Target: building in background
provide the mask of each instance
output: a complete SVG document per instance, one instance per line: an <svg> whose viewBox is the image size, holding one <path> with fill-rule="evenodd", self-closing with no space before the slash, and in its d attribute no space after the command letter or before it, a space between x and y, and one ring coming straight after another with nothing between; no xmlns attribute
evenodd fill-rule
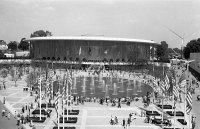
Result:
<svg viewBox="0 0 200 129"><path fill-rule="evenodd" d="M30 41L30 57L33 59L46 59L53 60L51 59L57 60L57 59L61 60L78 61L102 61L125 62L135 62L150 61L150 59L153 59L152 56L155 56L155 51L151 51L150 49L155 50L156 46L160 44L153 41L147 40L136 39L120 38L103 37L87 36L65 37L57 37L51 36L53 37L39 37L31 38L26 41Z"/></svg>

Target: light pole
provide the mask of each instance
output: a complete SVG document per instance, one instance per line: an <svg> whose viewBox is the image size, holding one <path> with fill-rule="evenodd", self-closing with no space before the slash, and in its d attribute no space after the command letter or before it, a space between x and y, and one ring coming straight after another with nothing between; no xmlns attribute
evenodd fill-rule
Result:
<svg viewBox="0 0 200 129"><path fill-rule="evenodd" d="M171 29L167 27L167 29L181 39L181 50L182 54L181 52L181 58L183 58L183 50L184 40L184 36L181 36Z"/></svg>

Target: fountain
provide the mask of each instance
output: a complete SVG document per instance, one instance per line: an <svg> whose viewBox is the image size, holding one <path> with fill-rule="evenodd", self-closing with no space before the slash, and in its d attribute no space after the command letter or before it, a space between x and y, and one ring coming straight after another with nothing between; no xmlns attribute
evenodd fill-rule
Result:
<svg viewBox="0 0 200 129"><path fill-rule="evenodd" d="M95 89L94 80L94 76L92 76L91 79L91 85L90 83L91 87L90 89L91 91L90 95L91 94L95 94Z"/></svg>
<svg viewBox="0 0 200 129"><path fill-rule="evenodd" d="M103 78L101 74L99 74L99 75L99 82L101 85Z"/></svg>
<svg viewBox="0 0 200 129"><path fill-rule="evenodd" d="M118 95L117 91L117 87L115 82L113 85L113 94L111 95Z"/></svg>
<svg viewBox="0 0 200 129"><path fill-rule="evenodd" d="M136 85L136 80L134 78L133 83L133 95L138 95L136 91L137 86Z"/></svg>
<svg viewBox="0 0 200 129"><path fill-rule="evenodd" d="M138 82L137 88L137 92L142 92L141 87L141 83L142 83L140 79Z"/></svg>
<svg viewBox="0 0 200 129"><path fill-rule="evenodd" d="M110 82L109 86L109 90L113 90L113 79L114 78L110 77L110 80L109 84Z"/></svg>
<svg viewBox="0 0 200 129"><path fill-rule="evenodd" d="M123 79L120 79L120 82L117 84L119 84L119 88L120 88L119 92L126 92L124 90Z"/></svg>
<svg viewBox="0 0 200 129"><path fill-rule="evenodd" d="M129 96L131 89L132 91L131 84L131 80L128 80L128 82L126 92L127 93L126 97L130 97L130 94Z"/></svg>
<svg viewBox="0 0 200 129"><path fill-rule="evenodd" d="M105 98L109 98L109 94L108 85L105 85Z"/></svg>
<svg viewBox="0 0 200 129"><path fill-rule="evenodd" d="M72 94L77 94L77 90L76 85L77 81L76 80L76 76L74 76L74 81L72 89Z"/></svg>
<svg viewBox="0 0 200 129"><path fill-rule="evenodd" d="M106 91L105 86L106 88L105 84L106 86L105 81L106 80L103 80L102 85L102 92L105 92Z"/></svg>
<svg viewBox="0 0 200 129"><path fill-rule="evenodd" d="M85 98L86 90L86 77L84 75L83 79L82 88L83 95Z"/></svg>

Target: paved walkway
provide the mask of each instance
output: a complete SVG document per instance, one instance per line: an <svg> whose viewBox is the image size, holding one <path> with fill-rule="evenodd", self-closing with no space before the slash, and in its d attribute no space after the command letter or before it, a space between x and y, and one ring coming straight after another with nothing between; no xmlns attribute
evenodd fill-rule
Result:
<svg viewBox="0 0 200 129"><path fill-rule="evenodd" d="M111 115L116 116L119 118L119 123L122 123L122 119L124 118L128 119L128 114L133 112L137 112L137 116L134 117L136 118L131 124L130 129L134 128L141 129L159 129L160 127L148 123L144 123L144 117L140 117L141 111L135 106L140 106L142 107L143 105L141 101L134 101L131 105L130 107L122 104L122 108L118 108L104 105L99 105L101 104L91 102L87 102L83 105L73 106L74 109L78 109L80 110L80 114L78 116L78 120L77 124L65 124L63 125L70 126L74 126L78 129L95 129L93 128L102 129L114 129L118 128L120 129L124 128L120 125L122 124L116 125L110 125L109 122ZM17 87L15 87L13 81L11 81L8 77L6 81L7 89L3 90L0 90L0 100L2 101L4 96L5 96L7 101L5 105L11 112L13 115L15 110L19 112L21 112L21 107L27 103L33 102L34 100L34 96L30 96L30 93L22 90L25 85L26 85L25 80L24 82L25 78L24 76L21 80L17 82ZM56 113L54 109L52 109L53 111L51 117L47 119L44 123L34 123L37 129L52 129L56 124ZM148 108L152 108L156 110L155 105L151 104ZM28 124L24 125L26 129L30 129L29 125ZM181 127L180 123L176 122L176 127ZM180 104L177 109L181 110L182 108L181 104ZM197 114L198 118L200 118L200 114ZM172 118L172 123L174 124L173 120Z"/></svg>

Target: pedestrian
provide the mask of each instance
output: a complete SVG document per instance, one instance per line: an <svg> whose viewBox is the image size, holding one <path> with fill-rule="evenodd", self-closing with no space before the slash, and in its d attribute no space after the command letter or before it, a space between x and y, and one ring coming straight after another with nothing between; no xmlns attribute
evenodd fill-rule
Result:
<svg viewBox="0 0 200 129"><path fill-rule="evenodd" d="M17 117L17 112L15 111L14 116L15 120Z"/></svg>
<svg viewBox="0 0 200 129"><path fill-rule="evenodd" d="M196 117L192 116L192 129L195 129L196 119L195 121Z"/></svg>
<svg viewBox="0 0 200 129"><path fill-rule="evenodd" d="M17 117L17 124L19 127L20 123L20 119L21 118Z"/></svg>
<svg viewBox="0 0 200 129"><path fill-rule="evenodd" d="M6 98L4 96L3 100L3 104L5 104Z"/></svg>
<svg viewBox="0 0 200 129"><path fill-rule="evenodd" d="M25 105L25 110L29 109L28 108L27 102Z"/></svg>
<svg viewBox="0 0 200 129"><path fill-rule="evenodd" d="M21 115L21 122L23 125L24 121L24 117L25 116Z"/></svg>
<svg viewBox="0 0 200 129"><path fill-rule="evenodd" d="M127 120L127 125L130 126L131 121L129 117Z"/></svg>
<svg viewBox="0 0 200 129"><path fill-rule="evenodd" d="M125 129L126 124L125 119L123 119L122 124L122 125Z"/></svg>
<svg viewBox="0 0 200 129"><path fill-rule="evenodd" d="M121 108L121 102L118 102L118 108Z"/></svg>
<svg viewBox="0 0 200 129"><path fill-rule="evenodd" d="M22 106L22 113L24 113L24 106Z"/></svg>
<svg viewBox="0 0 200 129"><path fill-rule="evenodd" d="M6 116L5 115L5 111L6 110L2 109L2 117Z"/></svg>

